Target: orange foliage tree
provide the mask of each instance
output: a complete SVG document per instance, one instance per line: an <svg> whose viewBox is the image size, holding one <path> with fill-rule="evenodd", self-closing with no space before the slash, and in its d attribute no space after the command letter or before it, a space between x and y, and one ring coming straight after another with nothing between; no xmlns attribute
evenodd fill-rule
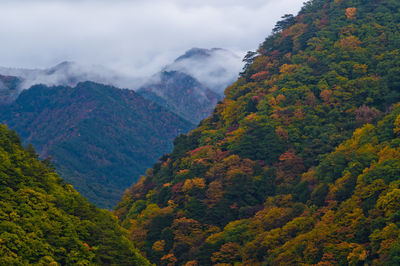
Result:
<svg viewBox="0 0 400 266"><path fill-rule="evenodd" d="M353 8L348 8L346 9L346 13L345 13L347 18L351 20L355 19L357 11L357 8L351 7Z"/></svg>

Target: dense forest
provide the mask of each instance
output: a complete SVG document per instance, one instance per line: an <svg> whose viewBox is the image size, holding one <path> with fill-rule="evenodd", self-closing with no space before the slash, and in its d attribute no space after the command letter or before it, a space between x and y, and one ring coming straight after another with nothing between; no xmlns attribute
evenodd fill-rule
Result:
<svg viewBox="0 0 400 266"><path fill-rule="evenodd" d="M149 260L159 265L301 265L400 265L400 99L400 2L395 0L313 0L307 2L297 16L286 15L277 23L272 35L264 41L256 52L249 52L245 58L246 66L238 81L226 89L224 100L218 104L211 116L200 123L199 127L187 135L182 135L175 140L173 153L162 157L140 180L127 191L115 211L122 226L129 230L131 239Z"/></svg>
<svg viewBox="0 0 400 266"><path fill-rule="evenodd" d="M98 209L77 193L72 186L64 182L54 171L53 167L48 160L40 161L31 144L24 150L18 136L14 131L10 131L4 126L0 124L0 265L151 265L138 252L126 236L126 232L117 223L115 218L107 211Z"/></svg>
<svg viewBox="0 0 400 266"><path fill-rule="evenodd" d="M31 142L42 159L51 156L59 174L70 183L91 202L102 208L112 209L117 204L126 188L136 181L138 177L162 155L171 151L173 139L181 133L185 133L194 128L192 124L170 111L148 100L131 90L121 89L92 82L83 82L74 87L36 85L22 92L15 101L7 105L0 105L0 122L5 123L9 128L17 131L24 145Z"/></svg>

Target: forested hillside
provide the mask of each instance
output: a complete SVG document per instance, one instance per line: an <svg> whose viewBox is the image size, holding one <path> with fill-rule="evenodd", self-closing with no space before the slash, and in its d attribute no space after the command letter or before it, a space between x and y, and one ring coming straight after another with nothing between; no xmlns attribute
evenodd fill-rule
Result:
<svg viewBox="0 0 400 266"><path fill-rule="evenodd" d="M90 201L103 208L114 208L126 188L161 156L172 149L172 140L178 135L189 131L193 125L171 112L145 99L133 91L120 89L91 82L83 82L74 87L59 86L53 87L38 85L23 91L15 101L9 105L0 106L0 121L6 124L12 129L16 130L25 144L32 143L42 159L51 156L59 173Z"/></svg>
<svg viewBox="0 0 400 266"><path fill-rule="evenodd" d="M364 265L400 265L400 105L400 2L393 0L314 0L306 3L297 16L286 15L256 52L246 54L246 67L239 80L225 91L225 98L215 109L210 117L202 121L197 129L176 139L174 151L169 155L163 157L125 195L115 211L137 246L153 262L163 265L201 265L242 263L246 265Z"/></svg>
<svg viewBox="0 0 400 266"><path fill-rule="evenodd" d="M94 205L90 204L75 191L71 185L65 183L54 171L48 161L39 161L31 145L26 151L21 145L20 139L14 131L10 131L4 126L0 124L0 265L150 265L138 252L126 237L126 232L118 226L114 217L107 211L97 209Z"/></svg>

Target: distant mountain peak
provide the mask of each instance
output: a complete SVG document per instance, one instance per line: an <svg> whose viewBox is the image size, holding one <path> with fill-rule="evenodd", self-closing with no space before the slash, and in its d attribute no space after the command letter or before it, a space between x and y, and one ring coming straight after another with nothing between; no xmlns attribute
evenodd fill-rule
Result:
<svg viewBox="0 0 400 266"><path fill-rule="evenodd" d="M74 67L77 67L77 63L72 61L64 61L46 70L47 75L48 74L52 74L58 71L64 70L69 70Z"/></svg>
<svg viewBox="0 0 400 266"><path fill-rule="evenodd" d="M69 67L73 65L74 65L78 64L74 61L62 61L62 62L53 67L54 68L62 68Z"/></svg>
<svg viewBox="0 0 400 266"><path fill-rule="evenodd" d="M186 59L198 57L209 57L213 55L213 53L220 52L224 52L231 53L231 52L225 49L219 48L213 48L209 49L201 48L192 48L188 50L184 54L178 57L175 61L176 62Z"/></svg>

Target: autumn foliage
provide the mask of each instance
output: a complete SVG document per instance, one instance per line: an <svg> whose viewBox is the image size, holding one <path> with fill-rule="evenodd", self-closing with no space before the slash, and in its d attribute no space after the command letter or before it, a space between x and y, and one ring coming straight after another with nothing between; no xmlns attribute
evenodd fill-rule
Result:
<svg viewBox="0 0 400 266"><path fill-rule="evenodd" d="M258 50L246 56L246 68L236 83L226 89L224 100L216 106L214 113L189 134L178 138L172 153L162 158L145 177L142 183L132 186L126 193L116 210L122 225L132 232L145 232L139 240L132 233L132 239L154 263L165 263L209 265L396 265L400 263L399 185L400 169L400 65L400 34L396 31L400 2L389 0L376 1L314 0L306 3L298 16L285 15ZM161 240L165 241L164 252L155 251L152 247Z"/></svg>
<svg viewBox="0 0 400 266"><path fill-rule="evenodd" d="M346 17L351 20L355 19L357 11L357 8L351 7L349 8L347 8L346 11Z"/></svg>

